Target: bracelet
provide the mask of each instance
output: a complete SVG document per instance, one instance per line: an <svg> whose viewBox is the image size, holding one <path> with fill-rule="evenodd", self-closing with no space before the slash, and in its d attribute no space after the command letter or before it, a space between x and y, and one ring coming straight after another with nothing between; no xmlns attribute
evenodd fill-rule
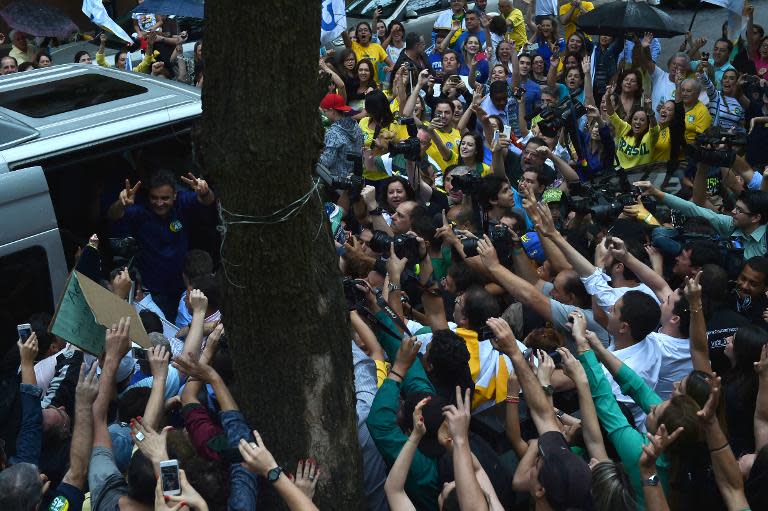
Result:
<svg viewBox="0 0 768 511"><path fill-rule="evenodd" d="M396 375L398 377L402 380L404 380L404 377L393 369L390 369L389 373L392 374Z"/></svg>
<svg viewBox="0 0 768 511"><path fill-rule="evenodd" d="M648 220L653 217L652 213L649 212L648 214L643 220L644 223L648 223Z"/></svg>
<svg viewBox="0 0 768 511"><path fill-rule="evenodd" d="M712 449L710 449L709 453L714 453L729 447L729 443L727 441L724 445L718 448Z"/></svg>
<svg viewBox="0 0 768 511"><path fill-rule="evenodd" d="M517 404L520 402L520 398L517 396L513 396L507 395L505 401L507 402L505 403Z"/></svg>
<svg viewBox="0 0 768 511"><path fill-rule="evenodd" d="M700 307L696 309L691 308L689 312L694 313L700 313L702 310L702 308Z"/></svg>

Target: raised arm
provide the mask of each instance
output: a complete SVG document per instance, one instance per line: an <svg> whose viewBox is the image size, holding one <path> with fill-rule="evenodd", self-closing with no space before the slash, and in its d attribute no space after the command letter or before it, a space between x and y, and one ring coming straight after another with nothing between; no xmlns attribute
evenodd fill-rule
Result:
<svg viewBox="0 0 768 511"><path fill-rule="evenodd" d="M92 364L90 370L86 372L86 365L83 361L81 365L75 400L75 421L70 446L69 467L62 481L84 491L86 487L89 464L93 441L93 422L92 407L99 392L99 381L96 373L97 363Z"/></svg>
<svg viewBox="0 0 768 511"><path fill-rule="evenodd" d="M581 364L566 347L556 349L561 355L564 372L567 376L573 380L576 386L582 420L581 424L588 455L600 461L609 460L605 447L594 403L591 394L588 380L585 371Z"/></svg>
<svg viewBox="0 0 768 511"><path fill-rule="evenodd" d="M582 70L584 73L584 91L585 99L584 106L597 106L594 96L591 69L591 55L586 55L582 60Z"/></svg>
<svg viewBox="0 0 768 511"><path fill-rule="evenodd" d="M128 179L125 179L125 188L120 192L118 200L113 203L108 210L107 215L109 220L113 222L119 220L124 216L125 208L134 204L135 200L136 194L141 185L141 181L138 181L132 188Z"/></svg>
<svg viewBox="0 0 768 511"><path fill-rule="evenodd" d="M160 421L164 410L166 381L168 373L168 364L170 359L170 355L162 345L147 349L147 357L150 365L152 377L152 386L143 417L145 423L154 429L160 428Z"/></svg>
<svg viewBox="0 0 768 511"><path fill-rule="evenodd" d="M189 294L189 305L192 310L192 320L189 327L189 332L185 340L183 354L196 359L200 356L203 339L203 329L208 302L207 298L203 292L197 289L193 289Z"/></svg>
<svg viewBox="0 0 768 511"><path fill-rule="evenodd" d="M522 438L520 428L519 406L520 400L520 386L515 373L510 371L507 386L505 425L506 436L518 458L522 459L528 449L528 445Z"/></svg>
<svg viewBox="0 0 768 511"><path fill-rule="evenodd" d="M519 380L525 396L527 404L539 435L551 431L560 431L554 411L539 381L532 371L519 349L514 335L508 323L501 318L491 318L486 322L496 337L492 342L494 348L509 356Z"/></svg>
<svg viewBox="0 0 768 511"><path fill-rule="evenodd" d="M600 361L615 379L616 378L623 363L611 352L605 348L599 338L592 332L587 330L586 319L583 314L577 312L570 315L573 320L571 331L574 338L577 343L588 344Z"/></svg>
<svg viewBox="0 0 768 511"><path fill-rule="evenodd" d="M690 350L693 369L712 374L712 369L709 357L706 323L702 307L702 298L701 300L702 289L700 283L702 272L698 272L693 280L686 276L684 292L689 304L690 314L690 326L689 330L690 340Z"/></svg>
<svg viewBox="0 0 768 511"><path fill-rule="evenodd" d="M412 88L411 92L402 110L402 116L407 118L412 117L420 91L428 82L430 77L428 69L424 69L419 73L416 86Z"/></svg>
<svg viewBox="0 0 768 511"><path fill-rule="evenodd" d="M755 452L759 452L768 442L768 343L762 347L760 360L755 363L755 370L758 375L758 382L759 384L755 411L754 422Z"/></svg>
<svg viewBox="0 0 768 511"><path fill-rule="evenodd" d="M541 222L537 227L539 234L553 241L554 243L562 252L575 271L582 277L587 277L593 274L597 268L569 243L565 238L555 227L550 210L546 204L537 203L537 208Z"/></svg>
<svg viewBox="0 0 768 511"><path fill-rule="evenodd" d="M624 241L616 237L612 237L609 252L614 259L621 262L637 276L640 281L652 289L659 300L665 300L673 291L663 277L657 273L650 267L638 259L633 255L627 251Z"/></svg>
<svg viewBox="0 0 768 511"><path fill-rule="evenodd" d="M390 508L406 511L416 511L415 507L406 494L404 488L408 473L413 460L414 455L422 438L426 432L426 428L421 411L431 398L428 397L423 399L415 406L413 414L413 428L406 442L403 446L387 477L384 488Z"/></svg>
<svg viewBox="0 0 768 511"><path fill-rule="evenodd" d="M551 239L544 236L540 236L540 241L554 274L567 270L572 270L573 268L563 253ZM523 199L523 206L529 217L533 221L534 225L541 225L541 220L536 206L538 201L530 188L526 190L525 196ZM540 280L537 275L536 282ZM525 279L532 283L531 280Z"/></svg>
<svg viewBox="0 0 768 511"><path fill-rule="evenodd" d="M721 383L719 377L714 377L709 379L710 389L710 395L703 409L697 412L698 417L703 426L710 455L716 483L729 511L737 511L750 508L744 493L744 480L731 447L717 420L716 413Z"/></svg>
<svg viewBox="0 0 768 511"><path fill-rule="evenodd" d="M129 338L130 322L130 317L126 318L121 318L118 324L114 325L106 331L105 349L103 363L100 362L102 372L100 379L98 395L93 404L93 447L105 447L111 449L112 445L110 434L108 430L107 415L108 407L116 392L116 372L121 360L131 348L131 343Z"/></svg>
<svg viewBox="0 0 768 511"><path fill-rule="evenodd" d="M558 67L560 62L559 57L559 53L553 51L550 60L550 64L549 69L547 75L547 85L552 88L557 89L557 85Z"/></svg>

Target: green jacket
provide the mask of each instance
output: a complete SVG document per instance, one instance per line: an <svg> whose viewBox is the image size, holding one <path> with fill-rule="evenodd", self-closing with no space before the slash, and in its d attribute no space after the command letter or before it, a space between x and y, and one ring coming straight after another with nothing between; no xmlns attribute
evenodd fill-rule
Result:
<svg viewBox="0 0 768 511"><path fill-rule="evenodd" d="M376 394L367 419L368 429L382 457L390 469L409 437L397 425L397 414L400 404L400 391L407 395L414 392L426 392L434 394L435 390L428 378L418 357L407 373L401 385L390 379L386 379ZM440 486L436 460L428 457L416 450L405 484L405 490L417 509L422 510L437 511L437 497L441 489ZM377 335L379 341L391 361L395 360L401 341L379 328ZM379 312L375 316L393 332L399 331L391 318L384 312Z"/></svg>
<svg viewBox="0 0 768 511"><path fill-rule="evenodd" d="M645 510L645 505L639 468L639 460L642 454L642 446L648 441L645 435L633 428L621 411L611 389L611 385L606 378L602 366L592 350L576 357L581 361L588 379L598 417L618 453L635 491L638 503L638 510ZM622 392L632 398L647 414L651 407L663 401L628 365L623 364L616 378ZM657 461L658 475L665 493L669 490L669 463L663 454Z"/></svg>
<svg viewBox="0 0 768 511"><path fill-rule="evenodd" d="M746 260L756 256L765 255L767 251L766 242L766 224L761 225L750 234L748 235L736 228L730 215L725 215L717 213L707 208L701 207L689 201L670 194L665 194L663 202L669 207L680 211L687 216L697 216L702 217L708 220L723 239L736 238L742 242L744 247L744 259Z"/></svg>

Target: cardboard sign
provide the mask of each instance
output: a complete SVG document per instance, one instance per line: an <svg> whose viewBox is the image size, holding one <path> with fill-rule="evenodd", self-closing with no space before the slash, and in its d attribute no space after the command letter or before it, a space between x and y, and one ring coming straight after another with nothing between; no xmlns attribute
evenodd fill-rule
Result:
<svg viewBox="0 0 768 511"><path fill-rule="evenodd" d="M119 323L120 317L131 317L129 334L130 339L146 349L152 344L134 307L113 293L76 271L72 271L49 328L50 332L92 354L99 356L104 350L106 327Z"/></svg>

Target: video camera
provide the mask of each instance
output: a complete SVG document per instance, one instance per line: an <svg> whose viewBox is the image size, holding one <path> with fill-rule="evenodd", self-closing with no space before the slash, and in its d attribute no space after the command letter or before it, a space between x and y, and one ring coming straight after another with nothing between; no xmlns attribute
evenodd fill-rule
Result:
<svg viewBox="0 0 768 511"><path fill-rule="evenodd" d="M418 131L413 118L402 118L399 123L407 127L408 137L407 139L396 143L389 143L388 149L391 156L402 154L406 160L415 161L421 160L420 143L417 137L417 131Z"/></svg>
<svg viewBox="0 0 768 511"><path fill-rule="evenodd" d="M685 146L685 153L687 157L696 162L701 162L709 165L723 167L728 167L732 166L736 156L736 151L734 148L740 146L746 146L747 142L746 134L742 132L733 132L718 126L715 126L696 136L694 144L689 144Z"/></svg>
<svg viewBox="0 0 768 511"><path fill-rule="evenodd" d="M453 175L451 182L453 188L467 194L472 194L476 192L482 180L479 174L475 172L470 172L463 175Z"/></svg>
<svg viewBox="0 0 768 511"><path fill-rule="evenodd" d="M597 223L607 223L616 218L621 214L625 207L640 203L652 214L656 209L656 202L649 198L641 195L642 191L637 187L630 186L626 183L622 183L621 176L618 184L613 183L610 175L608 180L595 183L578 183L570 185L571 194L564 206L581 215L591 214L593 219Z"/></svg>
<svg viewBox="0 0 768 511"><path fill-rule="evenodd" d="M408 258L408 266L414 267L420 261L419 244L415 236L407 234L398 234L393 237L391 237L384 232L378 230L373 232L373 236L369 244L370 248L375 252L385 254L389 254L390 246L394 244L394 249L395 253L398 258Z"/></svg>
<svg viewBox="0 0 768 511"><path fill-rule="evenodd" d="M548 106L543 108L540 114L541 119L538 124L541 133L549 137L555 137L562 127L573 127L575 130L575 121L587 113L585 106L580 102L573 95L569 95L554 106Z"/></svg>
<svg viewBox="0 0 768 511"><path fill-rule="evenodd" d="M327 167L318 162L315 168L315 172L325 185L332 190L349 190L350 200L354 202L359 196L365 184L363 176L363 169L362 156L359 154L346 154L346 160L353 162L353 172L351 176L345 177L334 176Z"/></svg>

